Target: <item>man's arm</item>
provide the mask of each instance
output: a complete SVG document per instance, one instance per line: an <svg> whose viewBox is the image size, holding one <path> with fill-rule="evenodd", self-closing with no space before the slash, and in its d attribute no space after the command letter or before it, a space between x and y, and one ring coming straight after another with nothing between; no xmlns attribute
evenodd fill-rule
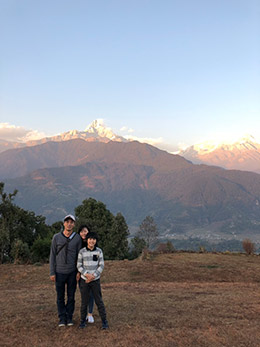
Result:
<svg viewBox="0 0 260 347"><path fill-rule="evenodd" d="M82 242L81 237L77 244L77 255L78 257L79 252L82 247ZM81 277L81 273L79 271L76 276L76 280L79 281Z"/></svg>
<svg viewBox="0 0 260 347"><path fill-rule="evenodd" d="M55 236L54 234L52 241L50 252L49 265L50 263L50 279L51 281L55 281L55 277L56 261L56 243Z"/></svg>

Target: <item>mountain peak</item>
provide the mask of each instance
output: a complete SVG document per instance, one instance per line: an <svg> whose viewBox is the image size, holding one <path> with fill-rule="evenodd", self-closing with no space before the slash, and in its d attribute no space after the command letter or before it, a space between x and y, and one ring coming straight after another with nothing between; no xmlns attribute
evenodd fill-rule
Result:
<svg viewBox="0 0 260 347"><path fill-rule="evenodd" d="M243 143L256 143L256 139L254 138L255 137L249 134L245 134L240 140L239 142L242 144Z"/></svg>
<svg viewBox="0 0 260 347"><path fill-rule="evenodd" d="M0 140L0 153L8 149L21 148L19 147L33 146L37 145L51 141L58 142L66 141L76 139L80 139L84 140L88 142L101 142L106 143L110 141L123 142L127 142L131 141L125 138L114 133L111 128L105 126L103 119L96 119L89 124L84 131L72 130L49 137L44 137L44 138L27 141L23 143L3 141Z"/></svg>
<svg viewBox="0 0 260 347"><path fill-rule="evenodd" d="M103 119L97 119L93 121L92 122L92 123L88 125L84 131L87 132L88 132L92 133L98 130L99 129L104 129L106 128L104 123Z"/></svg>
<svg viewBox="0 0 260 347"><path fill-rule="evenodd" d="M260 173L260 145L252 135L247 134L235 142L228 142L217 144L205 142L200 144L193 145L178 153L195 164L203 164L220 166L227 169L233 169L251 171L255 172Z"/></svg>
<svg viewBox="0 0 260 347"><path fill-rule="evenodd" d="M110 140L116 140L118 137L112 130L111 128L105 126L103 119L96 119L89 125L87 127L84 131L86 133L91 134L93 137L98 138L96 137L106 138Z"/></svg>

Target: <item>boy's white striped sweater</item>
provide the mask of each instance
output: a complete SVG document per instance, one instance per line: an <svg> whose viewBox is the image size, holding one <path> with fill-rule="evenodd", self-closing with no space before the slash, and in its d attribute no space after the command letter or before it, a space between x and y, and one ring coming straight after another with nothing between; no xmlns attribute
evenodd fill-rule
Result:
<svg viewBox="0 0 260 347"><path fill-rule="evenodd" d="M85 247L80 250L78 254L77 267L78 270L81 274L81 278L85 280L86 280L85 274L94 274L95 278L95 280L99 279L102 272L104 268L104 261L103 254L102 250L98 247L94 247L93 251Z"/></svg>

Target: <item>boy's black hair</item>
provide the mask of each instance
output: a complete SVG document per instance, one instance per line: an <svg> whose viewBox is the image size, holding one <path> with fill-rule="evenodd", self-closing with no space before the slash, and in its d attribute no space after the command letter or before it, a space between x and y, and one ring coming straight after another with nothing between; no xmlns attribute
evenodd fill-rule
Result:
<svg viewBox="0 0 260 347"><path fill-rule="evenodd" d="M79 233L85 228L87 228L87 229L90 233L91 231L90 227L86 224L82 224L82 226L81 224L78 230L78 234Z"/></svg>
<svg viewBox="0 0 260 347"><path fill-rule="evenodd" d="M92 239L96 239L97 243L98 241L98 236L96 232L89 232L86 237L86 240L92 238Z"/></svg>

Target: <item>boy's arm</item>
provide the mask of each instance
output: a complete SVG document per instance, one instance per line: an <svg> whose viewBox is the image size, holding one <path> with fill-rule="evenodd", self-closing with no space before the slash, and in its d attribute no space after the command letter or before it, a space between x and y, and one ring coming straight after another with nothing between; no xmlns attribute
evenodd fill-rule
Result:
<svg viewBox="0 0 260 347"><path fill-rule="evenodd" d="M80 251L78 255L77 264L77 268L80 273L84 275L88 272L87 271L83 266L83 255L81 251Z"/></svg>
<svg viewBox="0 0 260 347"><path fill-rule="evenodd" d="M95 270L94 275L96 277L100 276L104 268L104 259L102 250L100 248L100 252L98 260L98 268Z"/></svg>

